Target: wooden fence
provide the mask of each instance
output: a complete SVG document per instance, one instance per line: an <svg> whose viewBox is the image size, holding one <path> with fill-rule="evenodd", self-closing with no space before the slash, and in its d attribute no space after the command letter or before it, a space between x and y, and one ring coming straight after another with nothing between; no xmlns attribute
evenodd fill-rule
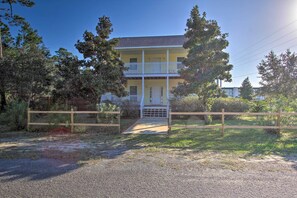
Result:
<svg viewBox="0 0 297 198"><path fill-rule="evenodd" d="M191 116L192 115L196 116L213 115L221 115L221 125L206 125L184 126L173 126L176 128L195 128L199 129L208 128L221 128L221 135L224 136L224 129L231 129L229 128L238 129L280 129L278 130L285 129L297 129L297 126L287 126L281 125L281 120L282 116L286 116L290 115L293 116L297 116L297 112L279 112L275 113L265 112L254 113L248 112L225 112L223 108L221 112L171 112L171 110L169 110L168 126L168 132L170 132L172 127L172 115L176 115L183 116L187 115ZM233 116L276 116L277 120L275 126L252 125L225 125L225 117L226 115Z"/></svg>
<svg viewBox="0 0 297 198"><path fill-rule="evenodd" d="M72 108L71 111L35 111L28 108L27 113L27 129L29 130L31 125L32 126L34 125L43 126L52 125L52 123L46 122L31 122L31 114L70 114L70 123L55 123L55 125L62 126L70 126L72 132L74 131L74 127L77 126L89 126L108 127L118 127L119 133L121 132L120 129L120 111L108 111L104 112L92 111L74 111ZM74 115L76 114L106 114L117 115L118 124L117 122L117 124L109 123L110 124L104 123L75 123L74 119Z"/></svg>

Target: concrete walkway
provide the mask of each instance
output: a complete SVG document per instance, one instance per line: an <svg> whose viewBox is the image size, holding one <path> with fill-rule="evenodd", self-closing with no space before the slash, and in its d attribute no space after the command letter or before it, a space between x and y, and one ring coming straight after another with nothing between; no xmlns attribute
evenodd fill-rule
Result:
<svg viewBox="0 0 297 198"><path fill-rule="evenodd" d="M166 134L168 130L168 122L167 118L141 118L143 119L139 119L136 123L131 126L125 131L124 130L123 134Z"/></svg>

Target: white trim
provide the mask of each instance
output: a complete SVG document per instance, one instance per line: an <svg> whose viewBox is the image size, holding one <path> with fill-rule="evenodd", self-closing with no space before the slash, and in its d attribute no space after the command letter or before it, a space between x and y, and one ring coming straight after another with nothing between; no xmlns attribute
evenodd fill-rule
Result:
<svg viewBox="0 0 297 198"><path fill-rule="evenodd" d="M171 77L180 77L180 74L169 74L163 73L165 74L126 74L123 76L128 77L168 77L166 76Z"/></svg>
<svg viewBox="0 0 297 198"><path fill-rule="evenodd" d="M117 47L113 48L116 50L127 49L141 49L156 48L183 48L183 45L169 45L167 46L147 46L131 47Z"/></svg>

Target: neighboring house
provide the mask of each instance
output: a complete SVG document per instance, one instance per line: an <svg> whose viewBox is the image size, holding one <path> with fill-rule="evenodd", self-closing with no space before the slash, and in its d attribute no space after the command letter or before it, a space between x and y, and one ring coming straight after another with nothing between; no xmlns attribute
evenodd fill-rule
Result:
<svg viewBox="0 0 297 198"><path fill-rule="evenodd" d="M128 96L122 99L126 99L139 105L141 114L141 117L168 117L169 102L168 100L172 97L171 90L179 84L177 83L182 81L179 74L177 71L183 67L182 62L187 55L187 51L183 48L183 44L186 38L182 35L177 35L175 36L162 36L140 37L134 37L120 38L118 46L116 48L120 54L120 58L125 64L125 66L129 69L124 73L127 79L126 91L128 92ZM113 101L118 99L110 94L106 94L103 98Z"/></svg>
<svg viewBox="0 0 297 198"><path fill-rule="evenodd" d="M223 90L228 97L239 98L240 96L240 88L238 87L222 87L221 89ZM263 100L265 99L264 96L259 95L257 94L260 88L258 87L254 87L253 89L254 91L256 101L257 100Z"/></svg>

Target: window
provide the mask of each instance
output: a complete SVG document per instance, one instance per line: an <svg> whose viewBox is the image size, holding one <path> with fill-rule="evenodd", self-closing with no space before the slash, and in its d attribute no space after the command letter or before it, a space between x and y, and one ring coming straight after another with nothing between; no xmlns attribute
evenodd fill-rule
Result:
<svg viewBox="0 0 297 198"><path fill-rule="evenodd" d="M130 86L130 101L135 102L137 102L137 86Z"/></svg>
<svg viewBox="0 0 297 198"><path fill-rule="evenodd" d="M177 69L181 69L183 67L183 63L181 62L183 62L185 58L183 57L177 57Z"/></svg>
<svg viewBox="0 0 297 198"><path fill-rule="evenodd" d="M130 61L129 70L137 70L137 58L130 58Z"/></svg>

